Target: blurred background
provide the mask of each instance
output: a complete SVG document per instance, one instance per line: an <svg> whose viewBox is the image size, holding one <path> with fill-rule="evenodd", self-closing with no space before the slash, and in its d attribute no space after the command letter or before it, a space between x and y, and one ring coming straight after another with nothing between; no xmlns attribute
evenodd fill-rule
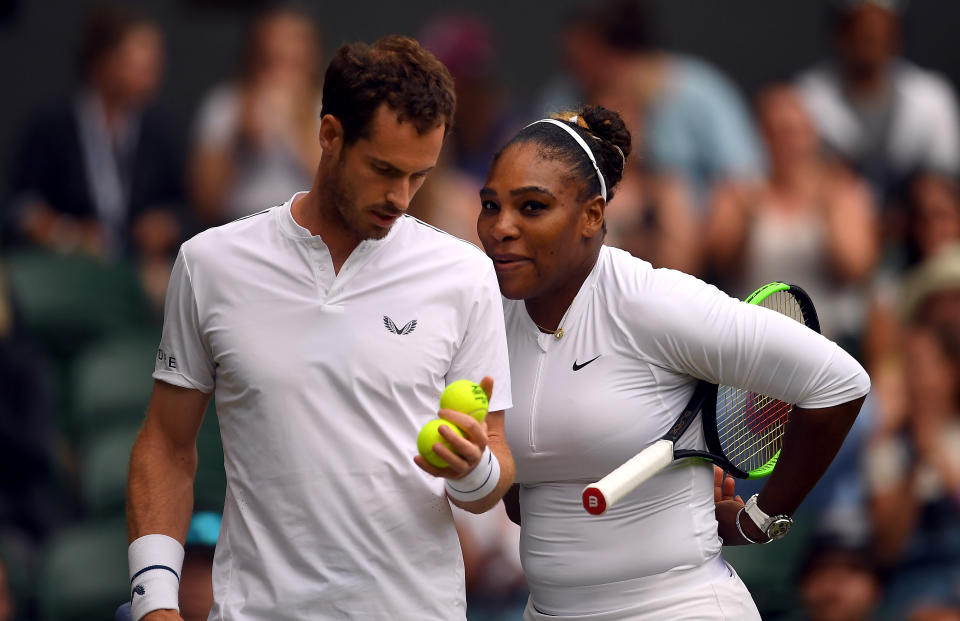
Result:
<svg viewBox="0 0 960 621"><path fill-rule="evenodd" d="M790 536L774 545L726 549L724 554L746 581L766 620L960 620L960 124L958 118L960 3L950 0L740 0L731 3L684 0L523 3L308 3L276 5L258 0L146 0L113 4L58 0L0 0L0 64L7 95L0 99L0 533L0 620L105 620L127 595L124 489L130 447L148 401L168 272L180 242L202 230L284 201L309 185L319 157L316 135L323 69L340 43L398 32L416 37L448 65L457 82L458 114L439 166L418 195L410 212L461 237L475 241L476 197L493 154L519 127L546 114L597 102L620 112L633 130L635 155L607 212L608 241L658 266L684 269L741 298L764 281L785 280L805 287L817 303L825 333L858 357L871 374L874 390L836 462L801 508ZM499 509L479 517L458 513L472 621L518 619L526 596L517 550L518 530ZM217 419L212 405L201 429L195 510L181 594L184 618L204 620L211 601L210 568L225 486ZM758 485L740 482L738 492L747 497Z"/></svg>

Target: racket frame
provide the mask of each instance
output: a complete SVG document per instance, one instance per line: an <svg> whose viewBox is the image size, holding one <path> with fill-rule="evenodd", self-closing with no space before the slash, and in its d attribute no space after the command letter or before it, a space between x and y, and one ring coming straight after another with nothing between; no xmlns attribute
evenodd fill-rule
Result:
<svg viewBox="0 0 960 621"><path fill-rule="evenodd" d="M725 458L719 437L716 414L716 400L719 386L703 380L699 380L686 406L666 434L602 479L584 489L582 493L583 507L591 514L600 515L627 494L673 461L686 458L699 458L715 464L734 477L743 479L766 477L773 471L779 456L779 451L761 467L752 471L744 471ZM819 333L820 327L818 315L810 297L801 287L783 282L774 282L761 286L743 301L756 306L771 295L781 291L789 291L800 308L805 326ZM675 444L696 418L700 413L707 451L688 449L673 449ZM622 488L626 482L629 489L621 493L602 489L609 487ZM647 460L641 456L653 447L656 455ZM668 445L673 457L667 460L663 451Z"/></svg>

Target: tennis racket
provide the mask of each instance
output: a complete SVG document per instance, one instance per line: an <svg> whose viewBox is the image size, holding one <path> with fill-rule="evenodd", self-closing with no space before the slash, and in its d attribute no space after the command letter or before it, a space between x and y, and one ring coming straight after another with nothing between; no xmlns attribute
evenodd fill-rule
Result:
<svg viewBox="0 0 960 621"><path fill-rule="evenodd" d="M582 503L587 512L596 515L602 514L629 493L675 460L693 457L709 460L736 478L760 478L770 474L777 462L787 421L793 405L737 387L718 385L700 381L687 405L666 434L602 479L582 490ZM766 307L785 315L819 333L820 327L816 311L808 294L795 285L777 282L765 285L746 298L745 303ZM700 414L708 451L674 449L674 445Z"/></svg>

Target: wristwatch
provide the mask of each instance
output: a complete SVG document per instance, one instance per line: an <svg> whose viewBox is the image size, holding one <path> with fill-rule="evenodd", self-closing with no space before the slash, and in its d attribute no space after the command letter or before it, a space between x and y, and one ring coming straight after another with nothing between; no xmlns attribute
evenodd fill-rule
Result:
<svg viewBox="0 0 960 621"><path fill-rule="evenodd" d="M789 531L794 523L791 517L783 514L770 516L760 509L757 503L758 494L754 494L746 502L743 510L751 519L758 528L771 540L775 540L783 538Z"/></svg>

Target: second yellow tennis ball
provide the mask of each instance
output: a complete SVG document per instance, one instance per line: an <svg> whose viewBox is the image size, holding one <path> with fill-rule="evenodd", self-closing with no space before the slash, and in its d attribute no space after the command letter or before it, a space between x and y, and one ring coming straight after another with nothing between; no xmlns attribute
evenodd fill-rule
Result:
<svg viewBox="0 0 960 621"><path fill-rule="evenodd" d="M487 414L489 405L487 396L481 386L471 381L463 379L453 382L445 388L440 398L440 409L449 409L468 414L475 418L478 422L482 422Z"/></svg>
<svg viewBox="0 0 960 621"><path fill-rule="evenodd" d="M455 453L457 452L452 446L439 432L439 426L444 425L448 426L456 433L462 437L464 436L463 432L451 422L446 420L437 418L426 423L421 429L417 438L417 447L420 454L427 462L439 468L445 468L450 465L433 451L433 444L440 443Z"/></svg>

